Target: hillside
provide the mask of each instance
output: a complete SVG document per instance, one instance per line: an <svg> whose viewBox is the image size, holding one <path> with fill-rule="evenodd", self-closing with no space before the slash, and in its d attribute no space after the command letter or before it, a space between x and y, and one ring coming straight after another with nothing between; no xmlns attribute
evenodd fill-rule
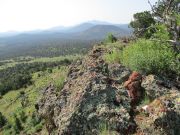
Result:
<svg viewBox="0 0 180 135"><path fill-rule="evenodd" d="M99 21L95 20L93 21L89 21L85 22L72 26L66 26L68 27L62 26L58 26L54 27L44 30L37 30L29 31L19 32L13 31L0 33L0 39L4 38L5 37L9 37L7 38L15 36L22 34L43 34L47 33L45 34L52 33L50 34L60 33L65 34L70 33L68 34L73 33L82 32L93 27L98 25L102 25L106 26L107 25L111 25L116 26L125 30L125 31L132 32L132 30L133 29L129 28L129 24L114 24L107 22ZM68 35L65 35L66 39Z"/></svg>
<svg viewBox="0 0 180 135"><path fill-rule="evenodd" d="M0 135L180 135L180 0L150 0L146 1L142 0L136 1L129 0L124 1L112 0L91 0L87 1L81 0L29 0L25 1L21 0L5 1L0 1L0 107Z"/></svg>
<svg viewBox="0 0 180 135"><path fill-rule="evenodd" d="M25 66L29 66L28 74L32 75L31 83L15 90L12 89L0 97L0 108L3 110L0 115L1 123L3 117L5 117L6 125L0 132L0 134L11 135L12 133L19 134L34 134L45 135L50 133L63 135L70 134L104 135L105 134L120 134L124 135L129 134L156 134L169 135L171 131L175 134L179 134L179 124L180 120L179 113L179 99L180 95L179 88L180 88L179 83L173 78L164 77L153 74L146 74L142 73L143 79L140 86L136 89L141 89L144 93L141 94L138 104L130 97L129 98L128 90L125 86L126 82L130 77L132 75L133 71L123 65L119 60L119 54L117 58L116 52L121 51L129 45L120 41L113 43L106 43L95 45L84 57L80 59L80 56L73 56L50 58L35 58L31 57L14 60L2 61L1 65L0 72L9 71L9 69L13 69L15 74L20 68L13 68L19 66L24 63L24 67L20 70L23 74ZM37 61L39 65L46 63L44 68L40 69L41 66L32 67ZM54 66L50 67L48 63L56 63ZM8 73L5 77L12 74ZM72 64L68 65L70 61Z"/></svg>
<svg viewBox="0 0 180 135"><path fill-rule="evenodd" d="M65 79L67 75L68 66L72 61L80 58L82 56L64 56L66 57L61 56L61 57L46 58L42 58L24 57L14 60L13 59L0 62L0 76L1 74L0 83L0 94L1 92L0 99L0 135L10 135L15 134L13 135L22 134L24 135L29 134L33 134L38 133L44 135L48 134L44 126L44 122L37 114L35 107L35 105L38 100L41 93L42 89L46 88L49 84L53 83L56 89L61 89L63 85ZM2 83L5 78L8 78L3 84ZM3 123L6 125L2 128ZM65 63L62 61L66 61ZM25 76L29 76L28 78Z"/></svg>
<svg viewBox="0 0 180 135"><path fill-rule="evenodd" d="M57 28L51 29L46 31L34 32L36 33L29 32L20 34L15 36L9 37L1 37L0 40L0 45L6 45L10 46L15 44L20 44L24 43L26 45L28 42L37 43L40 41L42 42L53 41L55 42L58 39L65 40L89 40L87 39L96 40L101 40L105 38L107 34L112 32L113 33L117 34L117 37L129 36L131 33L131 29L126 25L116 25L118 26L111 24L113 25L103 25L97 24L99 25L87 23L84 23L77 26L71 27L64 30L60 30ZM84 35L83 36L83 37L80 36ZM96 36L97 33L97 38Z"/></svg>
<svg viewBox="0 0 180 135"><path fill-rule="evenodd" d="M141 95L139 104L136 104L129 96L124 84L128 79L132 73L132 71L117 62L115 63L110 63L106 61L105 57L107 54L111 54L111 50L115 49L122 49L121 45L115 43L115 44L96 46L91 50L85 58L72 64L68 72L68 76L62 89L57 92L52 84L44 89L41 99L36 106L36 108L41 117L45 119L48 132L54 134L66 135L67 134L77 134L82 135L86 134L90 135L99 134L120 134L124 135L129 134L158 134L169 135L172 131L175 135L179 133L179 124L180 120L179 113L179 101L180 93L176 84L163 79L153 74L143 75L143 80L138 89L143 90L144 94Z"/></svg>
<svg viewBox="0 0 180 135"><path fill-rule="evenodd" d="M28 56L37 57L48 57L46 56L54 57L61 56L67 54L82 53L80 52L86 53L92 46L95 42L100 41L106 38L107 34L111 32L115 34L118 37L128 36L130 35L132 31L128 26L127 24L122 25L110 24L107 25L107 23L95 21L96 22L86 22L75 26L69 27L56 27L46 30L41 30L26 32L18 33L14 34L13 32L14 36L8 36L7 37L8 33L3 33L7 35L4 37L0 37L0 59L4 59L12 57Z"/></svg>

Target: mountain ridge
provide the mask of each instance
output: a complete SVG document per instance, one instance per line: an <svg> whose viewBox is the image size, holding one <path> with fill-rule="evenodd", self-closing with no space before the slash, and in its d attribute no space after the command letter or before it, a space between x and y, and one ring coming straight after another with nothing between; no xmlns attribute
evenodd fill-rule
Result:
<svg viewBox="0 0 180 135"><path fill-rule="evenodd" d="M121 28L122 26L122 28L131 30L132 29L128 28L128 24L116 24L100 21L86 21L88 22L84 22L73 26L64 27L66 26L57 26L43 30L37 29L38 30L27 31L21 32L17 31L1 32L0 33L0 38L4 37L8 37L15 36L22 34L28 34L28 33L32 34L43 33L41 32L46 33L52 33L56 32L63 33L70 33L81 32L90 28L97 25L112 25L117 26Z"/></svg>

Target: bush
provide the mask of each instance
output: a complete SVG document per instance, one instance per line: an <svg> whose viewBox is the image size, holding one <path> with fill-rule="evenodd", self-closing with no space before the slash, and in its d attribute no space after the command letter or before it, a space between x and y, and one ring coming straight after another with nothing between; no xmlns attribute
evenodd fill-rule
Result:
<svg viewBox="0 0 180 135"><path fill-rule="evenodd" d="M104 57L105 61L109 63L117 63L115 62L119 63L120 61L120 51L118 51L114 49L111 53L106 54Z"/></svg>
<svg viewBox="0 0 180 135"><path fill-rule="evenodd" d="M9 121L7 121L6 126L5 124L2 131L3 133L3 135L13 135L20 134L20 132L24 134L33 134L41 130L42 130L44 122L37 114L38 113L34 112L31 114L29 114L27 115L22 108L18 108L20 109L16 112L14 112L12 119Z"/></svg>
<svg viewBox="0 0 180 135"><path fill-rule="evenodd" d="M65 79L65 76L61 75L63 76L61 76L56 80L54 81L56 82L54 82L57 89L59 91L63 88Z"/></svg>
<svg viewBox="0 0 180 135"><path fill-rule="evenodd" d="M6 124L6 120L4 116L3 116L1 112L0 113L0 128L1 128Z"/></svg>
<svg viewBox="0 0 180 135"><path fill-rule="evenodd" d="M25 87L32 84L32 74L36 72L43 71L47 70L48 73L52 73L53 72L52 68L54 67L61 66L65 66L70 64L72 62L66 58L60 61L48 62L40 62L28 63L24 63L18 64L12 67L9 67L5 69L0 70L0 95L3 95L7 93L8 91L15 90Z"/></svg>
<svg viewBox="0 0 180 135"><path fill-rule="evenodd" d="M21 121L16 115L15 113L13 119L14 117L14 123L13 128L18 132L20 132L23 128Z"/></svg>
<svg viewBox="0 0 180 135"><path fill-rule="evenodd" d="M174 73L178 74L178 70L173 67L179 67L179 63L177 62L176 61L176 55L172 48L166 43L162 43L154 41L139 39L137 42L133 43L128 47L124 48L121 55L121 61L124 65L129 67L130 69L147 73L151 73L159 75L168 75L168 73Z"/></svg>
<svg viewBox="0 0 180 135"><path fill-rule="evenodd" d="M48 71L48 73L52 73L52 69L49 68Z"/></svg>
<svg viewBox="0 0 180 135"><path fill-rule="evenodd" d="M27 119L25 126L25 132L28 134L32 134L37 132L38 131L42 130L43 126L43 122L39 116L38 117L36 113L33 113L31 117L30 115Z"/></svg>
<svg viewBox="0 0 180 135"><path fill-rule="evenodd" d="M111 43L113 43L117 41L117 38L111 33L110 33L107 35L106 42Z"/></svg>

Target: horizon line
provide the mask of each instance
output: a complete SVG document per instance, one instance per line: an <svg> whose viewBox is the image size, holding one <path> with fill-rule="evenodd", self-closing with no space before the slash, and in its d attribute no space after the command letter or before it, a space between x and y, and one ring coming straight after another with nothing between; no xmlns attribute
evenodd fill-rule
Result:
<svg viewBox="0 0 180 135"><path fill-rule="evenodd" d="M57 27L68 28L74 27L85 23L94 24L91 22L96 22L100 23L96 25L120 25L118 24L122 25L129 24L129 22L127 23L114 23L109 21L101 20L88 20L86 21L81 22L71 25L66 25L68 26L64 25L57 25L46 28L40 28L38 29L34 28L36 29L22 30L12 30L4 31L0 31L0 34L7 33L23 33L28 32L39 31L43 31L55 28ZM107 23L108 24L103 24L103 23Z"/></svg>

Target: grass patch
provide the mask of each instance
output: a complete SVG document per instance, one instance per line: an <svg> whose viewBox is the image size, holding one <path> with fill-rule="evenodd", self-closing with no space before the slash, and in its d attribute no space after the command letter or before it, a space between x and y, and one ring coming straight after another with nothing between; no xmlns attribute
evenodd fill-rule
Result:
<svg viewBox="0 0 180 135"><path fill-rule="evenodd" d="M141 106L148 105L151 101L150 97L148 96L146 92L144 92L144 95L142 99L139 104Z"/></svg>
<svg viewBox="0 0 180 135"><path fill-rule="evenodd" d="M104 55L104 60L108 63L120 63L134 71L137 71L142 72L147 74L166 75L164 76L168 75L170 76L173 74L178 75L176 76L180 75L180 61L179 63L180 54L178 54L170 47L168 43L165 43L154 41L142 39L139 39L138 41L130 43L131 44L126 47L121 43L120 42L114 43L109 43L105 45L105 46L111 50L113 50L111 52Z"/></svg>
<svg viewBox="0 0 180 135"><path fill-rule="evenodd" d="M0 70L5 69L9 67L12 67L17 65L18 64L27 63L42 62L56 62L61 61L65 59L67 59L71 61L72 60L82 58L82 55L79 55L78 54L74 55L61 56L57 57L41 57L37 58L33 57L26 56L28 57L18 57L13 59L1 60L0 62L5 64L1 65L0 66Z"/></svg>
<svg viewBox="0 0 180 135"><path fill-rule="evenodd" d="M52 73L50 73L47 71L43 72L41 71L33 74L32 77L33 84L29 86L26 88L22 88L18 90L15 90L11 91L4 95L2 97L0 100L0 109L3 110L2 114L9 118L10 114L15 111L18 107L21 107L20 99L19 98L17 99L18 96L21 91L24 91L28 97L30 103L29 107L26 108L28 113L29 111L34 109L34 104L37 100L39 96L41 90L47 86L48 84L53 83L58 89L61 85L62 88L62 85L66 77L66 76L68 69L66 66L58 68L59 67L54 68ZM40 73L40 77L39 75Z"/></svg>
<svg viewBox="0 0 180 135"><path fill-rule="evenodd" d="M157 42L143 39L141 39L136 42L133 43L129 46L123 49L122 54L120 58L122 63L126 66L133 70L147 73L148 74L150 73L160 75L165 75L170 73L174 73L178 74L179 69L175 70L172 69L176 69L173 67L179 67L180 65L180 63L176 62L176 54L168 44L164 43Z"/></svg>
<svg viewBox="0 0 180 135"><path fill-rule="evenodd" d="M112 51L110 51L110 52L105 54L103 57L104 60L108 63L119 63L120 62L121 52L122 51L124 47L123 42L122 44L119 40L118 42L112 43L106 43L105 46L107 48Z"/></svg>
<svg viewBox="0 0 180 135"><path fill-rule="evenodd" d="M114 49L112 52L105 55L104 56L105 61L108 63L119 63L120 61L120 52Z"/></svg>
<svg viewBox="0 0 180 135"><path fill-rule="evenodd" d="M110 131L109 126L107 123L101 123L100 126L100 134L98 135L110 135Z"/></svg>

